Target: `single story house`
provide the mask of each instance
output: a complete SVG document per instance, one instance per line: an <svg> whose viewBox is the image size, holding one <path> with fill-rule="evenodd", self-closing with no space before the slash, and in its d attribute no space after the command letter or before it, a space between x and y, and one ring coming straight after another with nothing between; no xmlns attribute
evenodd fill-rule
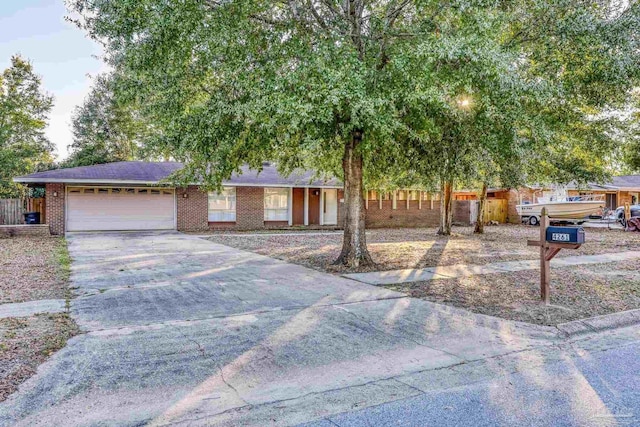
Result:
<svg viewBox="0 0 640 427"><path fill-rule="evenodd" d="M162 184L169 175L183 167L182 163L130 161L45 171L13 178L18 182L34 187L45 187L46 220L51 234L63 234L68 231L164 230L199 231L214 229L252 230L256 229L298 227L318 227L341 228L344 201L342 184L338 179L316 180L311 172L299 172L286 177L280 175L273 164L265 163L261 172L246 168L223 183L223 191L219 193L203 192L196 183L183 188ZM422 191L406 190L389 193L367 191L366 216L367 227L418 226L437 226L439 219L439 197ZM454 205L454 222L469 224L469 202L461 201Z"/></svg>
<svg viewBox="0 0 640 427"><path fill-rule="evenodd" d="M632 205L640 203L640 175L623 175L619 176L614 176L608 183L595 183L579 184L573 183L563 186L532 185L519 189L517 196L517 203L532 203L536 201L538 196L547 197L554 195L557 189L553 187L561 188L566 192L566 197L584 196L588 195L601 196L607 209L613 210L627 203Z"/></svg>
<svg viewBox="0 0 640 427"><path fill-rule="evenodd" d="M603 184L591 183L585 186L570 185L567 189L568 196L589 195L604 195L606 207L614 211L617 207L622 206L626 203L633 205L640 203L640 175L624 175L613 177L610 182Z"/></svg>
<svg viewBox="0 0 640 427"><path fill-rule="evenodd" d="M605 206L612 211L628 202L632 205L640 204L640 175L624 175L613 177L609 183L589 183L580 185L573 182L565 186L529 185L518 189L500 188L488 189L487 198L490 209L495 204L496 208L504 218L501 222L520 223L520 218L516 210L516 205L524 203L535 203L538 197L548 197L554 195L559 188L565 189L567 197L586 195L597 195L602 196ZM478 200L477 191L467 190L461 190L454 193L454 199L459 200Z"/></svg>

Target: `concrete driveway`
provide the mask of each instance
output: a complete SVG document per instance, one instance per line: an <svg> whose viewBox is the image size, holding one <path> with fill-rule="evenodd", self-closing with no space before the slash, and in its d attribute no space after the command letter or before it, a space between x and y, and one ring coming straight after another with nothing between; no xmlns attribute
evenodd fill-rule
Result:
<svg viewBox="0 0 640 427"><path fill-rule="evenodd" d="M187 234L165 233L76 234L68 236L72 260L72 281L78 295L72 304L72 314L85 333L71 340L9 399L0 405L0 425L193 425L291 425L313 421L336 413L393 401L422 393L414 383L427 381L425 375L450 366L452 371L471 364L529 352L555 344L558 338L551 329L501 320L409 298L401 294L207 241Z"/></svg>

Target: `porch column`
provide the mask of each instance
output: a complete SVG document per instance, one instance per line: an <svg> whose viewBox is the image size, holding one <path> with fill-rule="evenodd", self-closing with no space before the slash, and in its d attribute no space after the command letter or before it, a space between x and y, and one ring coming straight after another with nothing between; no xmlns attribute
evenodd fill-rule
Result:
<svg viewBox="0 0 640 427"><path fill-rule="evenodd" d="M292 207L293 197L293 188L289 186L288 197L288 225L292 227L293 221L293 211Z"/></svg>
<svg viewBox="0 0 640 427"><path fill-rule="evenodd" d="M304 225L307 226L309 225L309 188L305 186L304 193Z"/></svg>
<svg viewBox="0 0 640 427"><path fill-rule="evenodd" d="M324 225L324 189L320 189L320 204L319 208L320 212L320 216L319 221L321 226Z"/></svg>
<svg viewBox="0 0 640 427"><path fill-rule="evenodd" d="M421 210L422 208L423 191L418 191L418 201L419 201L418 205L418 209Z"/></svg>
<svg viewBox="0 0 640 427"><path fill-rule="evenodd" d="M392 194L392 208L393 210L397 209L397 192L395 189Z"/></svg>

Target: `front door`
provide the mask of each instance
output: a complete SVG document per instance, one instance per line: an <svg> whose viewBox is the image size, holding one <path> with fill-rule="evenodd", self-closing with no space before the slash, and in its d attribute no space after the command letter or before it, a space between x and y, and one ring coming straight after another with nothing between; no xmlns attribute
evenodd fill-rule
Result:
<svg viewBox="0 0 640 427"><path fill-rule="evenodd" d="M292 225L304 225L304 195L305 191L304 188L292 188Z"/></svg>
<svg viewBox="0 0 640 427"><path fill-rule="evenodd" d="M607 193L606 196L606 205L610 210L614 210L618 207L617 204L617 194Z"/></svg>
<svg viewBox="0 0 640 427"><path fill-rule="evenodd" d="M310 188L308 192L308 220L309 225L320 225L320 207L321 189L317 188Z"/></svg>
<svg viewBox="0 0 640 427"><path fill-rule="evenodd" d="M323 225L337 225L337 213L338 209L337 190L335 189L323 189Z"/></svg>

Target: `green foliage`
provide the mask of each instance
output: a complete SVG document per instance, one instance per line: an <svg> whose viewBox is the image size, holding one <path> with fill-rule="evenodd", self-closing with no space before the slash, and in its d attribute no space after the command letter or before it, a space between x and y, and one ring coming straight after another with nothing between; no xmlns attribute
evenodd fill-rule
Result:
<svg viewBox="0 0 640 427"><path fill-rule="evenodd" d="M615 136L619 145L612 162L618 165L619 172L626 174L636 174L640 173L640 111L637 107L628 112L624 121L625 127L624 131L616 134ZM640 90L635 94L640 99Z"/></svg>
<svg viewBox="0 0 640 427"><path fill-rule="evenodd" d="M281 1L259 0L166 2L159 0L70 0L68 4L79 24L106 46L109 61L123 78L117 98L137 103L148 122L154 124L153 151L188 163L180 178L185 182L202 175L213 188L245 162L259 170L264 159L276 160L283 173L302 167L342 177L341 159L344 147L355 132L362 133L365 179L373 188L412 185L436 189L443 180L462 182L491 179L511 187L527 181L582 181L606 177L606 154L612 151L615 123L601 113L624 107L640 73L640 6L636 0L626 3L589 0L435 1L419 0Z"/></svg>
<svg viewBox="0 0 640 427"><path fill-rule="evenodd" d="M24 194L26 190L23 186L12 182L13 177L30 173L48 166L52 163L52 145L45 136L44 132L53 101L52 97L42 91L40 77L35 74L31 64L17 55L11 58L11 66L0 75L0 198L9 198L18 197Z"/></svg>
<svg viewBox="0 0 640 427"><path fill-rule="evenodd" d="M448 22L454 25L442 26L437 43L427 49L438 53L433 60L437 81L441 82L442 92L428 99L415 112L406 141L415 158L429 159L417 174L419 179L468 183L477 180L511 188L526 183L604 180L611 170L607 161L616 146L616 138L623 130L618 115L606 113L629 105L631 90L640 78L638 35L640 10L636 1L617 10L613 2L608 8L601 2L580 2L580 7L569 1L520 1L504 3L494 9L475 10L472 19L465 19L466 13ZM461 108L460 99L471 100L467 108ZM453 61L450 46L456 46Z"/></svg>
<svg viewBox="0 0 640 427"><path fill-rule="evenodd" d="M72 121L74 142L70 146L70 155L60 166L65 167L74 167L118 161L135 160L147 157L143 152L143 143L148 134L149 130L137 112L138 109L117 99L115 95L118 77L114 74L97 75L91 91L81 106L76 107Z"/></svg>

